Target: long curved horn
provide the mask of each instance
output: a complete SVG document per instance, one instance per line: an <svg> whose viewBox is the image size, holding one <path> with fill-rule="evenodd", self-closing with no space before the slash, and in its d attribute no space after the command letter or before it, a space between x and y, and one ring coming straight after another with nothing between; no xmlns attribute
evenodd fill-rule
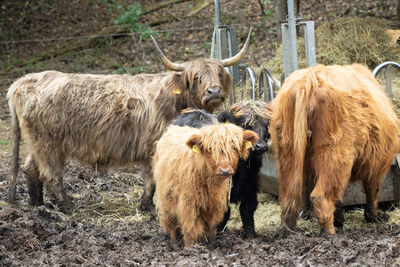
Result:
<svg viewBox="0 0 400 267"><path fill-rule="evenodd" d="M250 39L252 31L252 29L251 27L245 43L242 49L234 56L226 59L222 59L221 62L222 62L224 66L231 66L238 63L243 58L247 51L250 43Z"/></svg>
<svg viewBox="0 0 400 267"><path fill-rule="evenodd" d="M174 63L168 60L163 53L159 47L154 37L152 35L151 37L158 53L161 61L166 68L170 70L178 71L182 71L184 67L182 64Z"/></svg>

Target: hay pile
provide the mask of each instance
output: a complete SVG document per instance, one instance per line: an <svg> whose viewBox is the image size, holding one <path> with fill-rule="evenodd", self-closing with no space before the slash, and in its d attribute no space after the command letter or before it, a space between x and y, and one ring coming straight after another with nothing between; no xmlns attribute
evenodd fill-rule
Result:
<svg viewBox="0 0 400 267"><path fill-rule="evenodd" d="M382 19L372 18L343 18L323 24L315 31L317 63L326 65L360 63L365 64L372 69L384 61L400 61L400 48L392 45L391 37L386 32L389 28L388 21ZM273 72L278 76L283 72L283 52L281 46L277 51L275 57L267 61L265 65L271 68ZM297 43L298 53L299 68L306 68L304 43L304 39L299 39Z"/></svg>
<svg viewBox="0 0 400 267"><path fill-rule="evenodd" d="M387 61L391 61L400 62L400 46L394 46L392 37L388 32L389 28L388 21L382 19L372 18L343 18L323 24L315 31L316 51L317 62L324 65L343 64L359 63L367 65L371 70L381 63ZM283 73L283 51L281 47L277 50L275 57L267 61L264 67L268 67L272 69L273 73L278 77ZM396 70L392 70L392 81L393 101L397 108L396 112L400 117L400 73ZM297 42L299 68L305 68L306 64L304 40L300 38ZM385 88L385 71L382 71L377 78L381 83Z"/></svg>

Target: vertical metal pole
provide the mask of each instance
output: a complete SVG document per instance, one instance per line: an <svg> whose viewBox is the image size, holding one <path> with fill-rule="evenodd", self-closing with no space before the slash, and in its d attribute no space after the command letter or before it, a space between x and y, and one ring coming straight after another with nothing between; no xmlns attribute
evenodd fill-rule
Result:
<svg viewBox="0 0 400 267"><path fill-rule="evenodd" d="M389 98L391 99L393 98L392 91L392 76L391 67L389 64L386 69L386 91Z"/></svg>
<svg viewBox="0 0 400 267"><path fill-rule="evenodd" d="M294 12L294 4L293 0L288 0L288 22L289 42L289 52L290 50L289 56L292 60L291 59L291 64L289 67L289 74L298 69L297 47L296 37L296 24Z"/></svg>
<svg viewBox="0 0 400 267"><path fill-rule="evenodd" d="M237 35L236 30L237 29L229 27L227 30L228 36L228 41L229 57L232 57L236 55L238 51L237 39ZM230 67L233 78L233 84L234 86L238 84L239 80L239 64L236 64Z"/></svg>
<svg viewBox="0 0 400 267"><path fill-rule="evenodd" d="M216 46L217 44L216 51L216 57L217 59L221 59L228 58L229 56L228 44L227 39L227 29L225 28L218 28L216 34Z"/></svg>
<svg viewBox="0 0 400 267"><path fill-rule="evenodd" d="M287 24L281 24L282 42L283 53L284 69L284 75L286 79L292 71L291 70L291 65L292 67L291 61L289 45L289 39L287 27Z"/></svg>
<svg viewBox="0 0 400 267"><path fill-rule="evenodd" d="M304 33L305 43L305 49L306 55L307 67L311 67L316 65L316 59L315 42L314 25L314 21L310 21L305 23Z"/></svg>
<svg viewBox="0 0 400 267"><path fill-rule="evenodd" d="M215 12L215 22L213 35L211 45L211 50L210 57L212 58L216 58L216 52L215 50L217 38L216 36L217 34L217 30L221 23L220 20L220 5L219 0L214 0ZM217 46L218 48L218 45Z"/></svg>
<svg viewBox="0 0 400 267"><path fill-rule="evenodd" d="M215 12L215 26L217 27L221 25L220 18L220 5L219 0L214 0Z"/></svg>

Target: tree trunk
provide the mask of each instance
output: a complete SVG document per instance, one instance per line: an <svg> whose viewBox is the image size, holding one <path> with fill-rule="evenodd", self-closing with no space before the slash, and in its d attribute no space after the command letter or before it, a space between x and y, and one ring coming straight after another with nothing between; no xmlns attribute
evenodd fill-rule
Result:
<svg viewBox="0 0 400 267"><path fill-rule="evenodd" d="M281 27L281 23L285 22L287 21L288 9L287 0L276 0L275 11L275 19L277 26L277 39L278 43L280 43L282 38ZM300 0L294 0L295 14L296 17L299 12L300 2Z"/></svg>

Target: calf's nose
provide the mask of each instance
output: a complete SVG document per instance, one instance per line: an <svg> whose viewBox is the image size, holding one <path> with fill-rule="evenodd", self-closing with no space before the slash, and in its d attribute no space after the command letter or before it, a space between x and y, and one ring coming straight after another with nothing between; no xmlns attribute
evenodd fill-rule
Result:
<svg viewBox="0 0 400 267"><path fill-rule="evenodd" d="M255 145L255 150L258 151L265 151L269 148L268 147L266 142L260 142Z"/></svg>
<svg viewBox="0 0 400 267"><path fill-rule="evenodd" d="M219 169L221 173L221 175L225 176L229 176L232 175L232 172L230 168L219 168Z"/></svg>

